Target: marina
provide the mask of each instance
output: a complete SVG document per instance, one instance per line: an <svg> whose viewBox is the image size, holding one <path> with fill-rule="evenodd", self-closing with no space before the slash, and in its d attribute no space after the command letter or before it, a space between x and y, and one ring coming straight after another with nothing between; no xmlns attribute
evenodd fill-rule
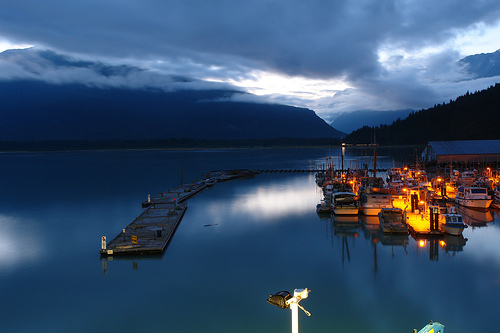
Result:
<svg viewBox="0 0 500 333"><path fill-rule="evenodd" d="M208 180L207 170L263 170L314 169L339 150L271 150L210 151L210 160L205 151L148 151L22 154L2 154L2 184L5 191L0 222L3 231L2 284L5 308L3 327L6 331L81 332L110 330L163 332L167 326L169 332L290 332L290 311L277 308L266 303L267 296L278 291L306 287L313 290L303 305L313 315L309 318L299 309L300 332L326 332L335 328L365 332L384 332L388 331L407 332L423 327L431 319L444 324L449 332L494 331L500 291L495 280L499 273L498 245L500 216L498 210L481 211L454 205L468 226L461 236L447 235L432 237L381 233L377 215L352 215L317 214L314 206L323 199L322 187L317 186L315 173L263 173L235 178L231 181L218 181L180 203L188 206L166 249L159 254L100 255L101 235L107 235L110 241L146 210L148 192L153 199L197 179ZM348 151L345 159L347 166L373 163L373 156L354 156ZM378 155L377 164L384 170L393 165L393 155ZM457 317L450 304L470 304L466 317ZM22 199L30 197L29 211ZM401 309L396 313L387 310L395 306ZM379 171L377 176L385 179L386 173ZM410 193L407 212L411 212ZM427 298L418 297L425 290Z"/></svg>
<svg viewBox="0 0 500 333"><path fill-rule="evenodd" d="M490 167L484 170L451 171L448 181L438 173L446 174L446 170L438 171L433 179L429 180L427 171L417 165L413 168L407 166L384 169L377 169L375 153L374 168L354 168L344 169L344 160L345 148L343 147L337 164L329 157L318 167L303 169L246 169L214 171L206 175L207 179L178 186L157 195L142 202L143 212L109 242L102 236L100 253L103 258L126 255L154 255L163 253L170 242L187 209L187 200L197 194L221 181L239 178L252 178L259 174L276 173L314 173L317 185L323 189L323 198L316 206L316 212L320 215L333 215L336 225L349 226L359 224L358 215L375 216L380 230L384 234L411 234L415 239L430 238L444 239L444 235L461 236L464 229L468 227L461 216L452 204L474 209L487 209L496 197L492 194L499 189L499 172L492 173ZM476 186L481 174L489 177L490 189ZM376 174L386 173L386 181Z"/></svg>

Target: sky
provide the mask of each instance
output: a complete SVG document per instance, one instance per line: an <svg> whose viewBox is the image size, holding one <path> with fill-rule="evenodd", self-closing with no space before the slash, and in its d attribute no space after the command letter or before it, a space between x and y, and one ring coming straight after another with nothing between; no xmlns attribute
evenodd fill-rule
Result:
<svg viewBox="0 0 500 333"><path fill-rule="evenodd" d="M493 78L471 79L456 66L457 61L467 55L496 52L500 47L500 1L496 0L286 0L249 0L245 1L223 0L68 0L3 0L0 6L0 50L30 47L46 49L78 59L136 66L144 70L139 78L135 76L124 78L120 84L142 84L149 80L155 85L164 85L168 91L172 82L161 78L165 75L184 76L225 86L233 86L256 95L261 100L310 108L327 121L334 119L339 113L366 109L373 110L422 109L454 99L468 91L482 90L499 81L499 77ZM39 70L36 75L49 79L57 76L82 81L95 79L88 73ZM2 79L21 76L1 63Z"/></svg>

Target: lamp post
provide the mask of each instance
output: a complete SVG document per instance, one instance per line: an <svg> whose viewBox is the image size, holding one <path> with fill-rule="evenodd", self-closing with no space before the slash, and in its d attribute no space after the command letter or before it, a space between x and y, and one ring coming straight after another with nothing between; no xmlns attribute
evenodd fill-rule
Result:
<svg viewBox="0 0 500 333"><path fill-rule="evenodd" d="M277 293L269 296L267 302L283 309L290 308L291 312L292 326L292 333L299 333L298 322L298 310L299 306L309 317L311 315L308 311L303 308L299 303L301 300L307 298L310 290L306 288L304 289L295 289L292 297L288 291L282 291Z"/></svg>

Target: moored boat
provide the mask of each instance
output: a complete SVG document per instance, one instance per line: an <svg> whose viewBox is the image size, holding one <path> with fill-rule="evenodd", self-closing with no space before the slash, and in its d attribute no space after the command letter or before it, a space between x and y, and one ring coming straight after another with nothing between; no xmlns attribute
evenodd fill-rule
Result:
<svg viewBox="0 0 500 333"><path fill-rule="evenodd" d="M359 212L359 205L355 193L351 192L335 192L332 197L333 213L336 215L357 215Z"/></svg>
<svg viewBox="0 0 500 333"><path fill-rule="evenodd" d="M444 232L451 235L458 236L462 235L463 230L468 227L464 222L462 216L452 209L451 211L439 215L439 229Z"/></svg>
<svg viewBox="0 0 500 333"><path fill-rule="evenodd" d="M389 189L370 188L360 194L360 212L364 215L373 216L377 216L381 209L386 208L393 208L392 197Z"/></svg>
<svg viewBox="0 0 500 333"><path fill-rule="evenodd" d="M384 233L408 233L408 225L406 222L406 218L404 213L402 209L398 208L382 208L378 215L379 216L380 228Z"/></svg>
<svg viewBox="0 0 500 333"><path fill-rule="evenodd" d="M455 202L461 205L466 207L473 208L485 209L489 208L493 200L489 194L488 196L488 192L487 188L481 187L459 187L457 193L455 197Z"/></svg>

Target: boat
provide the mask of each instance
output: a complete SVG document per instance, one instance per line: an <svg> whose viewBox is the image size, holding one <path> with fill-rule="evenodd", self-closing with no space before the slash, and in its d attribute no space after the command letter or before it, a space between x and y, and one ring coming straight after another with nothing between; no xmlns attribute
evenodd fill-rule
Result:
<svg viewBox="0 0 500 333"><path fill-rule="evenodd" d="M458 183L462 185L463 186L469 186L473 183L476 178L477 171L468 170L461 172L458 178Z"/></svg>
<svg viewBox="0 0 500 333"><path fill-rule="evenodd" d="M485 209L489 208L493 200L489 194L488 196L488 189L483 187L466 187L461 186L458 189L457 193L455 197L455 202L463 206L471 208Z"/></svg>
<svg viewBox="0 0 500 333"><path fill-rule="evenodd" d="M321 201L316 207L316 212L319 214L330 214L333 212L332 207L332 205L326 200L321 200Z"/></svg>
<svg viewBox="0 0 500 333"><path fill-rule="evenodd" d="M462 215L458 214L454 209L454 207L451 207L451 210L445 213L439 215L439 229L445 233L456 236L462 235L463 230L468 227L464 222Z"/></svg>
<svg viewBox="0 0 500 333"><path fill-rule="evenodd" d="M334 192L332 198L333 213L336 215L357 215L359 212L359 204L355 193L351 192Z"/></svg>
<svg viewBox="0 0 500 333"><path fill-rule="evenodd" d="M393 208L392 197L389 189L370 188L360 194L360 211L363 215L372 216L377 216L380 211L384 208Z"/></svg>
<svg viewBox="0 0 500 333"><path fill-rule="evenodd" d="M382 208L378 215L380 224L380 229L385 233L399 233L408 234L408 225L406 222L406 215L401 208Z"/></svg>

